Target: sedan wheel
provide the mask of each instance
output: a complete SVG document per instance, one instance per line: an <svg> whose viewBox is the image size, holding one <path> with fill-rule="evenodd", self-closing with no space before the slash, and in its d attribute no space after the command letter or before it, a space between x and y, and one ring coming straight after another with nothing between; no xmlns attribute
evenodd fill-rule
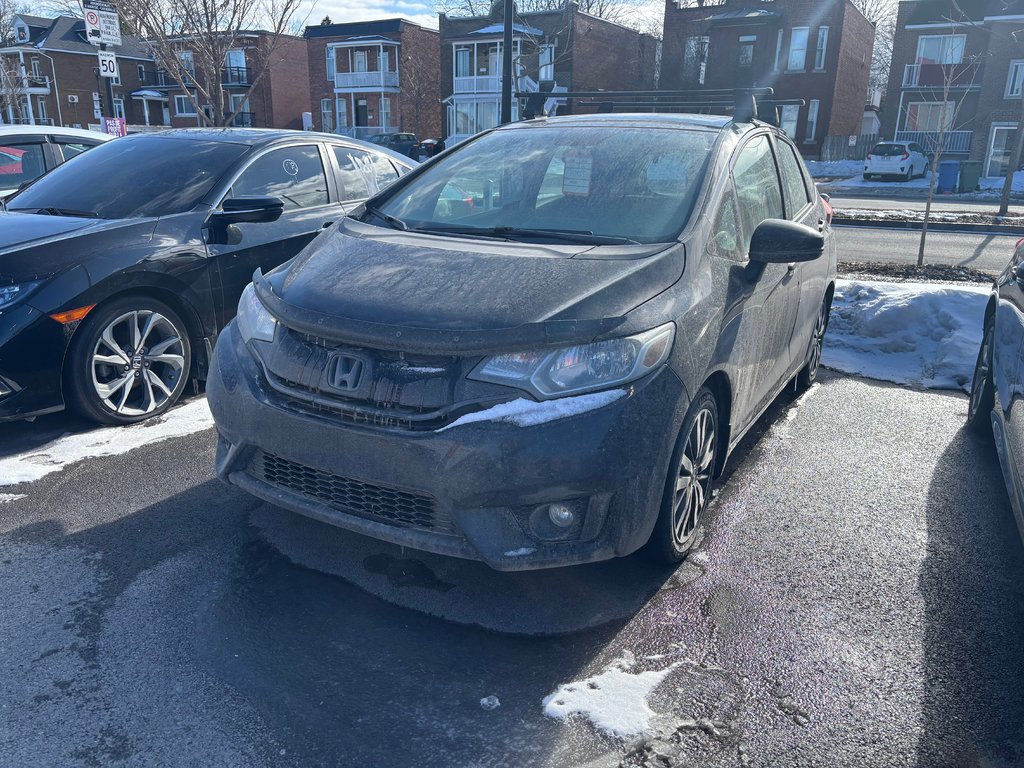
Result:
<svg viewBox="0 0 1024 768"><path fill-rule="evenodd" d="M993 352L994 324L990 321L986 326L982 344L978 357L972 383L967 421L967 425L971 430L981 434L991 434L991 413L995 403L995 390L992 372Z"/></svg>
<svg viewBox="0 0 1024 768"><path fill-rule="evenodd" d="M718 413L715 399L708 389L702 389L690 407L676 446L660 515L648 546L651 553L660 561L677 562L683 559L695 541L699 524L711 497L711 492L719 457Z"/></svg>
<svg viewBox="0 0 1024 768"><path fill-rule="evenodd" d="M827 295L821 303L810 343L810 348L807 362L797 377L797 390L802 391L808 389L816 380L822 356L824 340L827 329L830 305Z"/></svg>
<svg viewBox="0 0 1024 768"><path fill-rule="evenodd" d="M71 357L70 379L67 383L73 405L84 416L93 420L116 424L134 423L163 412L178 400L187 382L190 363L190 346L186 327L174 311L162 303L146 299L127 299L118 301L96 312L76 335Z"/></svg>

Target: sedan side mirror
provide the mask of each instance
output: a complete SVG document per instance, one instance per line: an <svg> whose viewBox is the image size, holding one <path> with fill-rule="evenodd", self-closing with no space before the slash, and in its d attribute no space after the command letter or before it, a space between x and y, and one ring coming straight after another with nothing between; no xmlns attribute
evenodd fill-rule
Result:
<svg viewBox="0 0 1024 768"><path fill-rule="evenodd" d="M819 258L824 252L825 239L822 233L798 223L776 219L766 219L756 228L751 239L749 250L749 259L754 262L773 263L807 262Z"/></svg>
<svg viewBox="0 0 1024 768"><path fill-rule="evenodd" d="M272 222L279 219L285 205L280 198L269 196L241 196L227 198L223 200L220 210L214 211L210 217L210 223L215 223L223 225L238 223L257 223Z"/></svg>

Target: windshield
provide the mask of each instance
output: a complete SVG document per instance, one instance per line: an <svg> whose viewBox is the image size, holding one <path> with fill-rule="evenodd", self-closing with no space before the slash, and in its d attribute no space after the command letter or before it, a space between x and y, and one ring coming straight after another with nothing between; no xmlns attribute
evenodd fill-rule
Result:
<svg viewBox="0 0 1024 768"><path fill-rule="evenodd" d="M231 164L250 149L247 145L218 141L161 138L154 136L130 136L107 142L60 166L8 201L8 210L60 212L114 219L170 215L190 210L204 197Z"/></svg>
<svg viewBox="0 0 1024 768"><path fill-rule="evenodd" d="M674 129L609 127L551 126L498 131L485 135L425 171L367 213L366 219L383 219L400 228L460 234L495 233L506 237L527 236L545 240L543 232L573 233L640 242L662 242L674 239L687 222L716 136L714 132Z"/></svg>
<svg viewBox="0 0 1024 768"><path fill-rule="evenodd" d="M884 157L890 157L904 154L907 151L904 145L896 144L878 144L871 150L871 154Z"/></svg>

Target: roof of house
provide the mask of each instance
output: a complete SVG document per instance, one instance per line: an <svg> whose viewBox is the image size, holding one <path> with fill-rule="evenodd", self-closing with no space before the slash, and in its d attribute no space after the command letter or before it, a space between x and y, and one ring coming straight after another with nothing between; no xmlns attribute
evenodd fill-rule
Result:
<svg viewBox="0 0 1024 768"><path fill-rule="evenodd" d="M735 24L758 23L776 19L781 16L777 11L765 9L746 7L728 11L711 16L709 21L719 24Z"/></svg>
<svg viewBox="0 0 1024 768"><path fill-rule="evenodd" d="M394 18L324 25L307 26L304 33L305 38L363 36L382 36L399 33L403 25L408 25L436 32L403 18Z"/></svg>
<svg viewBox="0 0 1024 768"><path fill-rule="evenodd" d="M69 16L60 16L53 19L48 19L48 30L40 37L30 43L41 50L88 54L95 54L98 47L86 41L84 20ZM122 35L122 46L108 46L118 56L151 60L153 57L146 42L138 38Z"/></svg>
<svg viewBox="0 0 1024 768"><path fill-rule="evenodd" d="M48 17L37 16L26 14L17 14L18 18L22 20L27 25L31 27L49 27L53 19Z"/></svg>

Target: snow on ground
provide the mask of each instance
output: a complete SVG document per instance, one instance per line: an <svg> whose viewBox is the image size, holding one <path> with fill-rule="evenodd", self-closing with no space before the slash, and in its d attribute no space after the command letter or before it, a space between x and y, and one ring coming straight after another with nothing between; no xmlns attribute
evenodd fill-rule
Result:
<svg viewBox="0 0 1024 768"><path fill-rule="evenodd" d="M850 219L876 221L923 221L925 214L924 209L895 209L834 208L834 216L835 220ZM993 213L982 213L959 211L946 211L932 209L928 219L932 222L947 222L977 224L987 224L996 223L1012 225L1020 225L1024 217L1015 214L999 217Z"/></svg>
<svg viewBox="0 0 1024 768"><path fill-rule="evenodd" d="M874 179L864 180L862 174L863 164L858 161L841 161L852 162L857 166L849 172L830 174L811 170L812 176L819 177L842 177L829 182L828 188L916 189L926 194L930 183L929 176L907 181L895 181ZM1001 193L1004 182L1002 177L984 177L979 180L980 191L972 193L975 197L981 197L997 199ZM1012 191L1018 194L1024 193L1024 171L1018 171L1014 176ZM936 190L936 196L940 199L946 196ZM835 163L819 163L816 165L838 165Z"/></svg>
<svg viewBox="0 0 1024 768"><path fill-rule="evenodd" d="M0 504L13 502L23 498L25 498L25 494L0 493Z"/></svg>
<svg viewBox="0 0 1024 768"><path fill-rule="evenodd" d="M38 480L69 465L87 458L120 455L147 444L185 435L213 427L213 420L205 398L200 398L173 409L160 418L125 427L106 427L83 433L66 435L40 448L0 459L0 486L31 482Z"/></svg>
<svg viewBox="0 0 1024 768"><path fill-rule="evenodd" d="M557 420L603 407L627 394L625 390L620 389L575 396L565 397L547 401L537 402L521 398L480 411L467 414L437 431L442 431L474 422L496 421L507 422L523 427L530 426Z"/></svg>
<svg viewBox="0 0 1024 768"><path fill-rule="evenodd" d="M828 368L876 379L925 388L969 390L981 341L983 317L989 291L987 287L957 287L929 284L871 282L839 280L837 284L822 362Z"/></svg>
<svg viewBox="0 0 1024 768"><path fill-rule="evenodd" d="M813 178L845 178L853 176L862 172L863 166L863 161L857 160L845 160L841 161L804 161Z"/></svg>
<svg viewBox="0 0 1024 768"><path fill-rule="evenodd" d="M574 714L583 715L599 729L611 735L622 737L639 734L649 729L651 719L655 714L647 704L647 698L672 670L679 666L679 662L657 671L632 672L635 661L631 653L627 650L622 657L611 664L600 674L582 681L564 684L543 700L544 712L547 716L563 720Z"/></svg>

